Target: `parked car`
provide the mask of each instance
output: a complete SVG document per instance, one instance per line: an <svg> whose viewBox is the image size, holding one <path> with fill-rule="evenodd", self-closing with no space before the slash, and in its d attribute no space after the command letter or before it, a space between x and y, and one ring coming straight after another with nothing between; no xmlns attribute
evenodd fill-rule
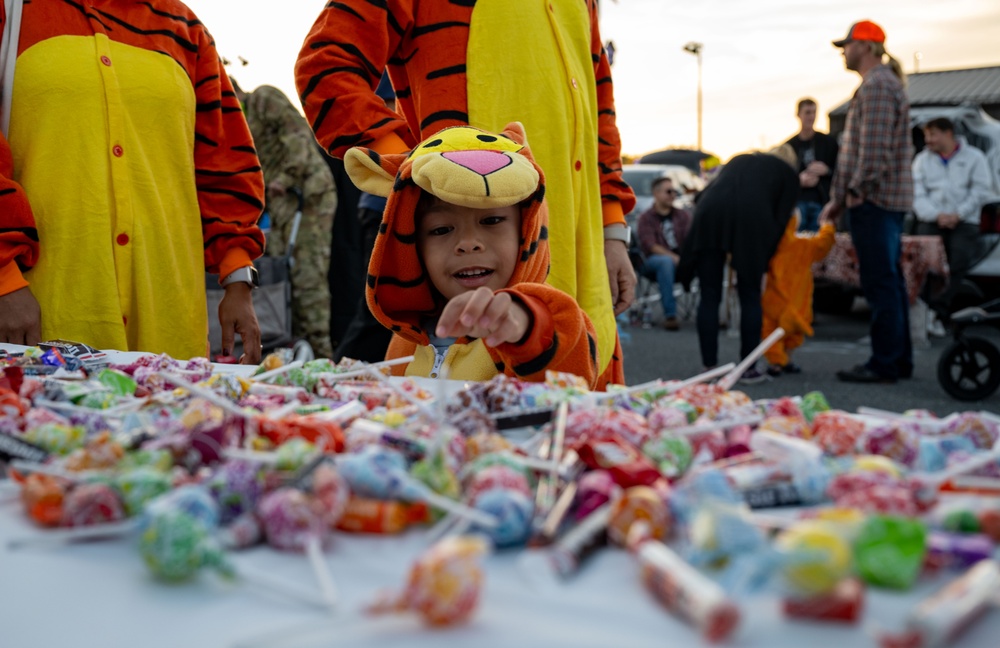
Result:
<svg viewBox="0 0 1000 648"><path fill-rule="evenodd" d="M673 182L674 187L680 192L675 203L677 207L689 210L693 203L693 196L704 187L704 181L687 167L680 165L632 164L623 166L622 174L624 181L634 190L636 197L636 207L626 217L626 221L631 224L645 211L653 204L652 187L653 181L667 175Z"/></svg>

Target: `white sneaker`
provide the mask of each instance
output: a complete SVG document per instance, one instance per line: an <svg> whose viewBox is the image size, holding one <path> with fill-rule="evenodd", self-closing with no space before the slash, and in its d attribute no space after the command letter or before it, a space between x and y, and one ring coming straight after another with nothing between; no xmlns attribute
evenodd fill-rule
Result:
<svg viewBox="0 0 1000 648"><path fill-rule="evenodd" d="M945 338L948 334L940 319L936 315L928 318L927 329L928 335L939 338Z"/></svg>

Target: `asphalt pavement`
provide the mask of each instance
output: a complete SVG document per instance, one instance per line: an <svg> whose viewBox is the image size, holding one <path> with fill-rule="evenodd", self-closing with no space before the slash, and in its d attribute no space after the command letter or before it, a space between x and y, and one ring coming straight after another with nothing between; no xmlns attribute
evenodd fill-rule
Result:
<svg viewBox="0 0 1000 648"><path fill-rule="evenodd" d="M735 388L746 393L753 399L800 395L817 390L823 393L834 408L849 411L865 406L900 412L917 408L930 410L940 416L968 410L1000 411L1000 391L979 402L964 402L953 399L940 387L936 377L938 357L952 339L948 338L930 338L928 347L914 349L914 373L912 378L892 384L856 384L840 382L836 377L836 372L866 361L869 357L868 332L869 314L861 299L852 313L839 315L817 313L814 322L815 335L792 354L793 361L804 369L801 374L780 376L755 385L738 384ZM621 326L627 384L632 385L656 379L683 379L700 373L702 369L694 318L682 321L680 331L672 332L662 329L655 321L648 329L638 325ZM739 338L734 330L722 330L719 336L719 363L739 362ZM986 335L1000 347L1000 338L989 331ZM767 366L762 359L760 368Z"/></svg>

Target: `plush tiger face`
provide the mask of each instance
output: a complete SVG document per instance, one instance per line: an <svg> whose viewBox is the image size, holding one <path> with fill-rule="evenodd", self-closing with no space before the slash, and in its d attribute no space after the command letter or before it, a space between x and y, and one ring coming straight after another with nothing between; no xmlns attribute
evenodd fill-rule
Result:
<svg viewBox="0 0 1000 648"><path fill-rule="evenodd" d="M345 157L345 167L353 182L364 191L389 198L369 265L367 297L370 308L378 320L401 335L422 343L427 339L420 323L441 307L417 251L416 210L422 192L426 192L445 202L467 207L485 209L519 205L521 210L519 257L510 283L544 282L548 274L547 211L544 201L544 175L532 158L521 124L512 122L500 135L467 126L447 128L422 142L406 155L381 155L369 149L358 147L349 150Z"/></svg>

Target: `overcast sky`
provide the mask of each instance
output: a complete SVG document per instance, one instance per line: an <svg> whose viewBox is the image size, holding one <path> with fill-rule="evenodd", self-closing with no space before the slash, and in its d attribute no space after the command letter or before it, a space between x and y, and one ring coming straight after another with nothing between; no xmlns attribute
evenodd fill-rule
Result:
<svg viewBox="0 0 1000 648"><path fill-rule="evenodd" d="M880 24L887 33L886 49L901 61L907 73L913 71L917 52L921 71L1000 65L1000 0L818 0L810 3L797 0L607 0L603 1L602 35L616 44L614 75L618 121L624 153L636 155L670 146L694 146L697 138L697 60L681 48L689 41L703 42L703 147L725 158L743 151L775 146L798 130L793 108L800 97L809 95L818 100L821 115L817 126L826 129L825 113L849 97L860 78L844 69L842 57L830 41L844 37L851 22L868 18ZM327 0L185 0L212 32L222 55L233 60L243 56L250 64L232 70L246 90L265 83L282 88L296 103L292 69L302 41Z"/></svg>

